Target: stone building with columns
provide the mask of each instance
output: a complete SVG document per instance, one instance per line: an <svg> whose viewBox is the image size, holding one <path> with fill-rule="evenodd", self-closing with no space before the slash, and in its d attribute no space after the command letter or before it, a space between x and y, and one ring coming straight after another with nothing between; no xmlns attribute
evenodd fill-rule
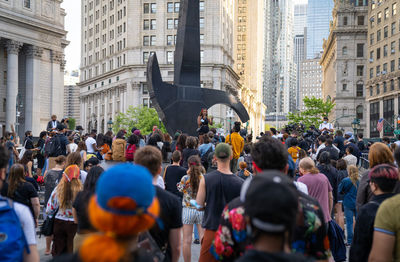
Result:
<svg viewBox="0 0 400 262"><path fill-rule="evenodd" d="M26 0L22 1L0 0L0 126L0 132L3 136L5 131L11 130L13 124L21 138L26 130L32 130L34 136L38 136L41 131L45 129L52 113L62 117L63 113L63 74L65 62L64 57L64 49L68 44L64 27L65 10L59 7L62 1L56 0Z"/></svg>
<svg viewBox="0 0 400 262"><path fill-rule="evenodd" d="M131 106L151 106L146 80L147 62L149 56L152 52L156 52L160 66L162 76L164 81L173 81L174 71L174 55L176 36L176 30L178 25L180 0L156 0L128 1L112 0L108 1L88 0L82 0L82 47L80 83L80 97L81 125L88 130L95 128L100 132L107 131L107 123L110 119L114 121L116 116L119 112L125 112ZM200 5L201 77L201 83L203 87L229 91L240 98L241 93L238 86L239 77L234 70L233 46L235 1L213 0L201 1ZM209 110L215 121L229 127L226 116L228 107L221 105L216 105Z"/></svg>

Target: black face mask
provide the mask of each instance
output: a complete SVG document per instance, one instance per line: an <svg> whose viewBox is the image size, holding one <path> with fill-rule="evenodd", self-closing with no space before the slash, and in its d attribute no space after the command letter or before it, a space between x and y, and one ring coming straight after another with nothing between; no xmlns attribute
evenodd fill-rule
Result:
<svg viewBox="0 0 400 262"><path fill-rule="evenodd" d="M29 139L33 139L33 136L32 135L27 137L31 138Z"/></svg>

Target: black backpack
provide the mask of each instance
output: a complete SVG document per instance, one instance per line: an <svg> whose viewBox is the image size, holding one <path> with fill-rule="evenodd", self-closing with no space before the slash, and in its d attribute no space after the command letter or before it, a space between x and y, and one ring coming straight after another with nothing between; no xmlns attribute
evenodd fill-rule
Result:
<svg viewBox="0 0 400 262"><path fill-rule="evenodd" d="M207 171L209 164L208 158L209 154L213 152L213 147L211 144L209 148L206 152L201 158L201 162L203 166Z"/></svg>
<svg viewBox="0 0 400 262"><path fill-rule="evenodd" d="M60 155L63 155L63 151L61 145L60 139L59 136L55 135L49 142L49 157L56 157Z"/></svg>

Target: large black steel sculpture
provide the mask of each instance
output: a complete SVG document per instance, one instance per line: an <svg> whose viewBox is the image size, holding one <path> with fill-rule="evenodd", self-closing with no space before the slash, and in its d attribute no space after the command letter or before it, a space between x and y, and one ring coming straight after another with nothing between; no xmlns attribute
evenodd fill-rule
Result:
<svg viewBox="0 0 400 262"><path fill-rule="evenodd" d="M181 0L175 55L175 61L174 84L164 83L162 79L158 62L157 57L155 53L150 56L147 67L147 82L151 100L166 128L169 133L173 134L176 130L180 130L191 135L195 135L197 128L197 118L202 108L209 108L217 104L224 104L232 108L238 115L242 122L248 122L249 116L245 108L236 97L223 91L205 88L200 88L200 36L199 13L199 0Z"/></svg>

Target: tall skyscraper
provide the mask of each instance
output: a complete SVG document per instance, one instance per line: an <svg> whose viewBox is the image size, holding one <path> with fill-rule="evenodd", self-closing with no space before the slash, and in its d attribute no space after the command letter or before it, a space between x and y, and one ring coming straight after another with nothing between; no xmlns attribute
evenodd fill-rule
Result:
<svg viewBox="0 0 400 262"><path fill-rule="evenodd" d="M296 66L296 73L297 71L296 78L296 109L300 109L301 100L300 97L301 96L300 91L300 67L301 63L305 58L305 35L307 23L307 4L294 5L294 21L293 25L294 31L294 62Z"/></svg>
<svg viewBox="0 0 400 262"><path fill-rule="evenodd" d="M151 0L133 1L111 0L107 1L91 0L82 0L82 31L81 80L80 85L81 125L88 130L95 128L101 132L107 131L107 123L110 119L114 121L116 115L120 112L126 112L129 106L151 106L146 82L147 62L151 53L156 52L160 65L161 73L165 81L173 81L174 72L174 55L176 36L176 30L178 26L180 4L180 0ZM235 1L215 0L200 0L200 7L201 75L201 83L203 87L228 91L238 96L238 82L239 76L234 72L233 43ZM221 123L226 127L230 126L226 119L226 106L216 105L208 112L213 116L216 123Z"/></svg>
<svg viewBox="0 0 400 262"><path fill-rule="evenodd" d="M264 77L264 102L267 107L267 113L279 115L285 114L292 112L296 109L296 68L294 62L294 37L293 30L294 8L292 0L272 0L266 2L265 44Z"/></svg>
<svg viewBox="0 0 400 262"><path fill-rule="evenodd" d="M332 12L334 5L334 0L308 0L307 15L307 19L306 54L307 59L312 59L319 55L319 54L323 49L322 47L323 43L323 39L327 39L329 35L329 26L332 19Z"/></svg>

